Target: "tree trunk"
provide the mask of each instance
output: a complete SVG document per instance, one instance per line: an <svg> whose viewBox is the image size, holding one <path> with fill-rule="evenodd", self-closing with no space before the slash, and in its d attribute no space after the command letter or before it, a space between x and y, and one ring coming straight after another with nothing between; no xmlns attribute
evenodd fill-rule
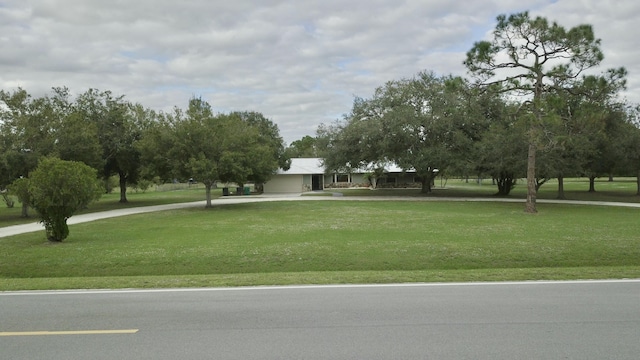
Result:
<svg viewBox="0 0 640 360"><path fill-rule="evenodd" d="M564 192L564 179L563 175L559 175L557 179L558 179L558 192L557 199L562 199L562 200L566 199Z"/></svg>
<svg viewBox="0 0 640 360"><path fill-rule="evenodd" d="M525 213L537 213L536 204L537 193L536 188L536 179L535 175L536 165L536 145L532 138L529 143L527 165L527 195L525 207Z"/></svg>
<svg viewBox="0 0 640 360"><path fill-rule="evenodd" d="M212 207L211 198L211 192L212 184L208 182L205 182L205 183L206 203L205 208L210 208Z"/></svg>
<svg viewBox="0 0 640 360"><path fill-rule="evenodd" d="M538 129L542 122L543 117L541 104L543 92L543 79L545 74L542 72L541 68L534 70L536 74L536 80L533 97L533 114L536 119L531 119L536 122L529 124L528 142L527 169L527 194L525 206L525 213L537 213L536 202L537 198L536 177L536 160ZM537 67L538 63L537 58L534 67Z"/></svg>
<svg viewBox="0 0 640 360"><path fill-rule="evenodd" d="M506 172L501 172L497 178L494 177L494 181L496 182L498 187L498 191L497 196L508 196L515 185L514 175Z"/></svg>
<svg viewBox="0 0 640 360"><path fill-rule="evenodd" d="M127 203L128 201L126 195L127 186L126 175L123 173L119 173L119 177L120 195L120 203Z"/></svg>
<svg viewBox="0 0 640 360"><path fill-rule="evenodd" d="M67 220L64 216L54 215L53 216L49 216L48 221L44 222L47 239L51 242L60 242L67 238L69 234L69 231L67 223Z"/></svg>
<svg viewBox="0 0 640 360"><path fill-rule="evenodd" d="M422 184L421 193L422 193L426 194L431 192L431 185L432 181L431 177L425 176L422 177L421 186Z"/></svg>
<svg viewBox="0 0 640 360"><path fill-rule="evenodd" d="M613 182L614 180L612 173L611 175L610 173L608 180L609 182Z"/></svg>
<svg viewBox="0 0 640 360"><path fill-rule="evenodd" d="M589 179L589 188L588 192L595 192L595 176L590 176Z"/></svg>
<svg viewBox="0 0 640 360"><path fill-rule="evenodd" d="M639 168L637 175L637 193L636 195L640 196L640 170Z"/></svg>
<svg viewBox="0 0 640 360"><path fill-rule="evenodd" d="M28 211L28 207L29 207L27 203L23 202L22 205L21 213L21 217L26 218L30 217L29 216Z"/></svg>
<svg viewBox="0 0 640 360"><path fill-rule="evenodd" d="M550 179L548 178L544 178L540 180L538 179L536 179L536 194L542 185L543 185Z"/></svg>

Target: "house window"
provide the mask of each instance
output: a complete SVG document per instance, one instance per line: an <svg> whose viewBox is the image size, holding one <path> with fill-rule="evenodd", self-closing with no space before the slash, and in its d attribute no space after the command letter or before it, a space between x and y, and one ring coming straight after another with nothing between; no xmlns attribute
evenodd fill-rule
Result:
<svg viewBox="0 0 640 360"><path fill-rule="evenodd" d="M336 174L335 177L335 182L349 182L349 174Z"/></svg>

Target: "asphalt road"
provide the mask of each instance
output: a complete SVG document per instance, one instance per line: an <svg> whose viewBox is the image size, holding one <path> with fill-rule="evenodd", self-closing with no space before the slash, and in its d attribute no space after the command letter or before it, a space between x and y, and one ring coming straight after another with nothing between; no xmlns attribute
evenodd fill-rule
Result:
<svg viewBox="0 0 640 360"><path fill-rule="evenodd" d="M638 359L640 352L640 280L618 281L439 284L375 285L365 286L277 287L206 289L34 292L0 292L0 359L354 359Z"/></svg>

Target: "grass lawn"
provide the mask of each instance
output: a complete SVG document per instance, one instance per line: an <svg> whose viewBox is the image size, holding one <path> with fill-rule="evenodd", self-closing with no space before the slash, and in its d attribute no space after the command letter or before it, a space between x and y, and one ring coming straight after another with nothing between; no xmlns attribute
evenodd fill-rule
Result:
<svg viewBox="0 0 640 360"><path fill-rule="evenodd" d="M333 189L329 191L342 193L346 196L417 196L440 197L493 197L497 192L497 186L492 184L491 180L486 179L480 184L471 179L468 181L457 179L442 180L438 178L431 194L421 194L419 189L414 188L378 189L373 191L368 189ZM565 199L570 200L623 202L640 203L640 198L637 194L637 184L635 178L617 178L612 183L605 178L597 179L595 185L596 192L589 192L589 181L585 178L572 178L564 180ZM537 196L540 199L556 199L558 194L558 181L552 178L539 189ZM526 199L526 179L520 179L508 197L508 198L521 199Z"/></svg>
<svg viewBox="0 0 640 360"><path fill-rule="evenodd" d="M539 204L540 214L524 215L522 204L497 203L388 201L319 201L277 202L229 205L209 209L199 208L143 214L70 226L70 237L61 244L49 244L42 233L26 234L0 239L0 290L33 289L211 286L278 284L371 283L382 282L455 281L620 278L640 278L640 209L546 204Z"/></svg>
<svg viewBox="0 0 640 360"><path fill-rule="evenodd" d="M127 193L127 203L119 203L120 195L118 189L109 194L104 194L97 202L90 204L88 208L80 213L105 211L126 208L157 205L205 200L205 190L203 186L199 184L195 184L190 186L186 184L168 184L160 186L156 189L143 192L136 192L130 189ZM21 218L21 205L17 201L13 208L8 208L2 203L0 203L0 227L33 222L38 221L36 213L31 209L29 209L30 218ZM212 191L212 198L221 197L221 189L216 189Z"/></svg>

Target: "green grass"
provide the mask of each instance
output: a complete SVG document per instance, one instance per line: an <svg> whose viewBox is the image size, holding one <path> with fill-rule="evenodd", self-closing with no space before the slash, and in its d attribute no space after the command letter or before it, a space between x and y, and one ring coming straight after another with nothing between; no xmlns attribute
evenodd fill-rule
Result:
<svg viewBox="0 0 640 360"><path fill-rule="evenodd" d="M81 213L105 211L123 208L157 205L182 202L199 201L205 199L205 191L203 185L199 184L190 185L184 184L167 184L145 192L137 192L130 189L127 194L128 203L119 203L119 194L116 188L113 193L103 195L99 201L91 205ZM347 196L368 196L433 197L492 197L497 191L496 186L491 184L491 180L484 180L480 186L472 180L468 182L458 179L450 179L445 182L438 179L432 193L427 195L421 194L419 189L380 189L373 191L366 189L332 189L325 192L316 192L307 194L313 196L331 196L331 192L339 192ZM565 191L567 200L608 201L640 203L640 196L636 196L636 185L635 178L617 178L614 182L610 182L605 179L598 179L596 183L596 193L587 192L589 186L588 179L578 178L565 180ZM16 201L14 208L8 208L0 203L0 227L33 222L37 221L36 214L30 209L31 218L22 218L20 204ZM557 183L554 179L542 186L538 194L539 199L555 199L557 195ZM509 198L522 199L526 198L526 188L522 179L512 192ZM221 196L221 189L213 189L212 193L213 199Z"/></svg>
<svg viewBox="0 0 640 360"><path fill-rule="evenodd" d="M484 180L480 185L471 179L467 181L458 179L450 179L446 181L437 179L431 194L421 194L419 189L414 188L384 189L371 190L367 189L332 189L331 192L339 192L347 196L399 196L403 197L414 196L441 197L468 197L472 198L483 197L493 197L497 192L497 185L492 185L491 180ZM564 186L565 190L565 196L567 200L624 202L640 203L640 198L637 194L636 178L617 178L612 183L604 178L596 180L595 192L589 192L589 181L585 178L572 178L565 180ZM558 187L557 180L553 179L542 185L537 195L539 199L556 199L558 194ZM508 198L521 199L526 199L526 179L520 179Z"/></svg>
<svg viewBox="0 0 640 360"><path fill-rule="evenodd" d="M640 209L541 204L537 215L524 214L522 204L497 203L388 201L319 201L279 202L227 205L208 210L201 208L143 214L72 225L70 237L61 244L49 244L42 233L26 234L0 239L0 289L151 287L210 286L273 284L344 283L566 279L640 277Z"/></svg>
<svg viewBox="0 0 640 360"><path fill-rule="evenodd" d="M174 203L178 203L205 200L205 191L203 186L198 184L189 186L185 184L167 184L145 192L137 192L130 189L127 193L127 203L119 203L120 197L119 190L115 189L112 193L103 195L98 201L90 205L87 209L79 213L84 213L106 211L124 208L159 205ZM0 227L34 222L38 220L37 215L32 209L29 209L30 218L25 218L21 217L21 204L16 201L16 203L13 208L7 208L4 204L0 204ZM221 189L215 189L211 191L213 199L221 196Z"/></svg>

